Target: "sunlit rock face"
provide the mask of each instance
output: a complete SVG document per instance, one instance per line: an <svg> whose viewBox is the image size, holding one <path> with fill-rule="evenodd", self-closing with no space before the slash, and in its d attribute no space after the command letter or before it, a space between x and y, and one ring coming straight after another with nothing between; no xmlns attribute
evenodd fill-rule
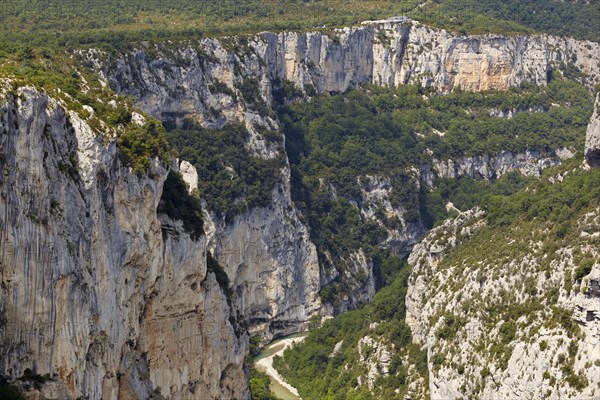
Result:
<svg viewBox="0 0 600 400"><path fill-rule="evenodd" d="M247 335L236 331L231 323L232 311L224 294L206 265L207 237L194 240L183 230L181 223L156 214L167 169L156 162L144 176L133 175L119 160L114 141L102 139L85 121L58 101L27 86L4 91L0 103L0 319L0 374L19 379L27 367L39 375L48 374L56 379L43 387L41 395L50 398L130 399L148 398L154 393L172 399L195 398L248 398L244 361L247 353Z"/></svg>

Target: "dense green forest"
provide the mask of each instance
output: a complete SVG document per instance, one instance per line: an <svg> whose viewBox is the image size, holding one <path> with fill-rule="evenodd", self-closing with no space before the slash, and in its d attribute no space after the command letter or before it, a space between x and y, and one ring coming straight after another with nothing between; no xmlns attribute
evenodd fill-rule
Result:
<svg viewBox="0 0 600 400"><path fill-rule="evenodd" d="M462 33L498 33L511 34L538 31L600 41L600 8L596 2L548 0L543 2L511 0L496 1L450 0L277 0L268 1L250 0L241 1L109 0L5 0L0 6L0 50L7 56L24 46L37 47L59 46L76 47L106 43L115 47L128 47L133 42L149 40L173 40L179 38L258 32L262 30L318 29L357 24L364 20L386 18L396 15L405 15L428 24Z"/></svg>
<svg viewBox="0 0 600 400"><path fill-rule="evenodd" d="M440 95L415 86L388 88L369 86L341 95L321 96L308 103L293 104L279 110L286 138L286 150L291 166L292 197L306 218L323 265L347 273L347 266L343 260L359 247L372 255L387 236L386 230L400 227L398 219L388 217L383 209L377 210L375 219L365 218L359 211L365 201L361 188L369 176L388 176L392 191L389 199L393 208L403 208L405 222L417 230L421 226L430 227L447 217L446 202L452 201L463 210L472 207L490 187L490 182L465 180L437 182L437 189L432 192L427 191L410 172L410 166L429 165L432 159L455 159L467 156L536 150L543 154L561 147L582 148L587 122L592 111L593 100L587 89L576 83L556 77L546 88L526 84L505 92L471 93L458 90L448 95ZM338 280L322 289L321 297L334 305L351 289L343 273ZM528 180L517 174L511 174L501 179L496 191L506 194L522 188ZM492 111L519 111L511 118L501 118L490 115ZM374 270L379 280L381 273L375 261Z"/></svg>
<svg viewBox="0 0 600 400"><path fill-rule="evenodd" d="M551 33L556 35L569 36L596 41L600 41L600 4L596 1L586 1L580 0L570 1L550 0L546 1L518 0L435 0L428 2L429 7L423 7L415 13L414 18L419 20L462 33L517 33L526 30Z"/></svg>
<svg viewBox="0 0 600 400"><path fill-rule="evenodd" d="M393 258L388 258L386 262L395 264L390 284L376 294L371 303L360 309L343 314L325 322L322 327L312 330L305 341L284 352L284 357L276 359L275 366L288 381L299 390L301 396L306 399L405 399L408 384L422 376L421 388L427 379L427 355L411 342L410 330L405 323L406 278L410 272L408 266ZM545 171L541 179L529 180L526 187L516 191L513 176L479 188L479 206L484 209L488 226L452 251L438 268L453 268L453 273L447 282L436 282L438 286L455 285L454 292L458 292L464 281L460 270L468 266L505 265L528 256L532 252L528 244L533 234L543 245L542 262L531 264L531 268L546 271L546 277L551 274L551 261L560 256L559 248L576 246L582 241L581 230L587 219L581 217L600 206L600 170L585 171L580 167L581 155L567 163ZM542 328L561 327L574 342L582 340L579 327L571 318L570 313L558 305L558 288L542 292L536 291L534 283L525 280L523 288L527 297L527 301L507 292L502 303L483 304L465 300L463 311L479 312L485 328L490 330L502 323L499 341L481 345L482 362L494 364L504 369L512 351L509 343L519 335L518 329L535 332ZM364 345L359 346L359 339L368 335L392 350L389 371L376 379L373 392L358 383L358 377L367 373L364 360ZM584 276L589 273L594 262L585 246L580 246L573 254L575 268L565 273L564 284L568 290L578 290ZM563 383L579 390L589 384L585 374L573 369L574 359L569 349L570 357L563 357ZM464 321L454 315L445 315L446 323L435 332L438 339L453 340ZM444 354L431 354L429 362L438 367L444 365L449 368ZM536 313L544 310L541 322L535 319ZM563 181L555 181L550 177L564 175ZM461 372L465 366L449 366ZM340 343L341 348L335 353L334 346ZM487 275L500 273L490 269ZM435 293L424 293L429 297Z"/></svg>
<svg viewBox="0 0 600 400"><path fill-rule="evenodd" d="M169 142L178 152L182 158L194 164L198 172L199 180L199 193L206 201L212 211L216 212L218 216L229 220L241 212L253 207L270 205L271 199L271 192L276 185L280 170L284 165L283 155L272 159L265 159L255 156L244 146L248 136L246 128L240 125L227 125L220 129L211 130L196 126L192 126L187 129L176 130L169 132ZM282 141L281 135L274 135L273 140Z"/></svg>

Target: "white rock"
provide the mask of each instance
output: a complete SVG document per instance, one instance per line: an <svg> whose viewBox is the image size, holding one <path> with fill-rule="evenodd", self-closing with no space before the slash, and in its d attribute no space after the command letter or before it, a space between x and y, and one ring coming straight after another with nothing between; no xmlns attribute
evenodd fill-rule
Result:
<svg viewBox="0 0 600 400"><path fill-rule="evenodd" d="M185 160L182 160L179 166L179 171L182 175L184 181L188 184L190 193L194 190L198 188L198 174L196 168L189 162Z"/></svg>
<svg viewBox="0 0 600 400"><path fill-rule="evenodd" d="M600 167L600 94L597 94L594 111L587 129L585 152L586 161L593 167Z"/></svg>
<svg viewBox="0 0 600 400"><path fill-rule="evenodd" d="M229 319L235 314L206 264L207 238L192 239L180 223L156 214L167 170L156 163L148 175L134 176L119 160L114 141L103 145L93 130L72 111L66 112L52 99L30 88L23 88L17 100L7 97L0 101L0 117L6 130L0 127L0 169L0 307L4 331L0 342L0 374L14 379L22 376L25 368L31 368L35 373L55 375L57 379L41 388L41 396L52 398L147 398L157 389L167 398L248 398L244 364L248 350L247 336L237 334Z"/></svg>

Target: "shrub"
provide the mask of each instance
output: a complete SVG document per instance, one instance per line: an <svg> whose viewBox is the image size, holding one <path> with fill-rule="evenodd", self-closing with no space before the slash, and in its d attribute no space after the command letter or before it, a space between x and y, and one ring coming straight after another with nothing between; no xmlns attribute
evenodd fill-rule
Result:
<svg viewBox="0 0 600 400"><path fill-rule="evenodd" d="M193 240L200 238L204 233L203 229L202 210L201 204L199 198L189 193L187 184L185 183L181 174L174 171L170 171L164 184L161 198L158 209L158 213L163 213L173 219L182 221L184 229L190 234Z"/></svg>
<svg viewBox="0 0 600 400"><path fill-rule="evenodd" d="M117 139L118 147L123 161L126 166L130 166L135 174L141 174L147 172L150 168L150 158L158 158L162 161L168 161L171 156L170 148L163 128L161 124L155 121L149 121L143 126L139 126L135 124L129 124L125 132L119 135Z"/></svg>
<svg viewBox="0 0 600 400"><path fill-rule="evenodd" d="M577 282L581 280L582 278L590 273L595 263L594 259L592 258L588 258L583 260L575 270L574 274L573 275L573 280Z"/></svg>
<svg viewBox="0 0 600 400"><path fill-rule="evenodd" d="M229 286L229 280L227 274L223 268L213 256L210 251L207 254L207 270L213 272L215 275L216 279L222 290L227 296L228 302L230 301L231 294L231 290Z"/></svg>

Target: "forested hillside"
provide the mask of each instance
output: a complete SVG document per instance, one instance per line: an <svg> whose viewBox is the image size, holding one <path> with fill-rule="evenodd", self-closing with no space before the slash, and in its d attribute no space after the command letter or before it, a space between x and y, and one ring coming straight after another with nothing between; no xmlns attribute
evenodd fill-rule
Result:
<svg viewBox="0 0 600 400"><path fill-rule="evenodd" d="M600 170L586 171L577 166L582 160L578 158L563 166L548 170L540 180L529 181L525 188L508 195L497 190L500 181L482 192L481 211L463 213L430 231L422 246L432 253L419 249L411 259L411 266L401 265L393 267L396 275L390 286L378 292L369 305L326 322L310 334L304 342L285 352L284 358L275 360L277 367L305 399L384 399L425 398L431 377L437 381L435 387L442 385L453 386L454 394L475 399L501 390L508 391L506 377L523 367L520 375L536 383L533 391L550 397L564 395L571 398L581 392L595 393L600 364L593 352L593 317L571 315L574 297L594 299L596 288L587 277L599 259L598 249ZM533 367L520 365L523 351L539 353L540 361ZM410 309L417 314L407 316L405 298L407 285L413 286ZM411 327L422 336L414 338L406 324L414 318L423 321ZM424 354L422 346L429 348L429 354Z"/></svg>
<svg viewBox="0 0 600 400"><path fill-rule="evenodd" d="M376 261L377 248L388 241L392 231L401 225L415 229L421 226L429 228L447 216L444 206L447 201L455 201L458 207L471 207L481 193L476 190L477 181L466 179L459 180L469 189L451 183L446 188L430 193L423 180L415 177L415 171L440 160L498 154L504 151L516 154L531 150L550 155L558 148L582 148L586 124L592 111L592 99L586 89L572 82L558 79L545 88L524 85L506 92L467 93L459 92L442 97L432 93L423 97L419 93L422 89L412 86L389 89L370 87L343 95L319 98L308 104L297 104L281 110L286 138L286 149L292 168L292 197L308 219L313 241L317 244L323 265L342 271L348 268L343 262L356 248L370 249ZM341 273L341 282L323 288L321 295L324 300L335 304L348 294L350 287ZM370 185L377 188L377 179L386 183L388 205L381 199L376 210L371 210L373 200L369 198ZM496 110L518 110L513 118L501 118L494 115ZM389 248L397 254L407 251L388 244ZM397 221L392 210L401 210L401 217ZM375 261L375 270L383 268Z"/></svg>
<svg viewBox="0 0 600 400"><path fill-rule="evenodd" d="M238 1L110 0L105 1L89 0L6 0L0 6L0 50L9 53L24 44L30 46L77 46L104 43L119 47L128 46L134 41L174 39L178 38L257 32L263 30L320 29L358 24L362 21L386 18L396 15L404 15L428 24L466 34L493 33L512 34L538 31L596 41L600 40L600 8L597 2L551 0L542 2L510 0L499 1L451 0L365 0L276 0L266 1L250 0Z"/></svg>

